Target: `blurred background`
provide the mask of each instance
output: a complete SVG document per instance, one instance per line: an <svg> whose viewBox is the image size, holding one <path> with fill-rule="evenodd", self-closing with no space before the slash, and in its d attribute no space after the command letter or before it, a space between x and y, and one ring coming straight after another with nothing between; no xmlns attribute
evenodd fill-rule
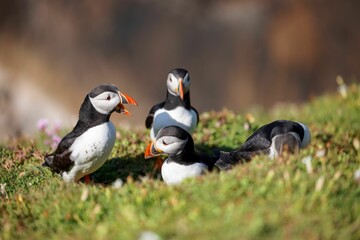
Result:
<svg viewBox="0 0 360 240"><path fill-rule="evenodd" d="M71 127L75 124L79 108L86 94L96 85L102 83L114 83L124 92L135 98L140 107L129 107L133 117L112 116L112 120L128 127L143 127L146 115L151 106L165 99L167 74L172 68L181 67L188 69L192 81L191 92L192 103L199 111L218 110L226 107L240 114L256 105L267 109L278 102L304 102L317 95L336 89L336 75L341 75L348 82L359 81L360 67L360 0L336 0L319 1L307 0L278 1L258 0L195 0L191 1L177 0L107 0L101 1L69 0L37 1L13 0L0 2L0 138L34 133L39 119L45 118L51 121L60 121L63 126Z"/></svg>

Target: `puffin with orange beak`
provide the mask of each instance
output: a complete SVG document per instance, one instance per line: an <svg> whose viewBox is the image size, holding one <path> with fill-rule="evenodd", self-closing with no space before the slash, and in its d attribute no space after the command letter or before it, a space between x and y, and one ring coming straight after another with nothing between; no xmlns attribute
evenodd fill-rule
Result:
<svg viewBox="0 0 360 240"><path fill-rule="evenodd" d="M190 77L188 71L184 69L180 68L176 68L171 71L168 75L167 80L167 92L165 101L155 105L150 110L146 120L145 124L148 129L151 129L150 132L151 139L154 140L159 130L167 126L173 125L178 126L182 128L191 134L193 133L197 125L199 120L199 116L197 110L191 106L190 99Z"/></svg>
<svg viewBox="0 0 360 240"><path fill-rule="evenodd" d="M43 166L48 167L55 172L60 174L65 182L74 182L84 177L86 182L90 181L89 175L102 166L108 158L114 145L116 137L116 131L114 126L110 119L111 114L114 112L127 115L131 113L125 108L124 104L128 104L137 105L136 101L129 96L123 93L114 85L107 84L105 85L100 85L93 89L85 98L80 108L78 121L73 130L62 139L54 152L46 156Z"/></svg>
<svg viewBox="0 0 360 240"><path fill-rule="evenodd" d="M190 134L179 126L167 126L159 131L156 137L147 147L145 153L145 158L149 158L165 154L168 156L161 168L161 174L165 184L172 185L180 184L185 179L199 176L207 172L212 170L216 159L206 154L195 149L193 140Z"/></svg>

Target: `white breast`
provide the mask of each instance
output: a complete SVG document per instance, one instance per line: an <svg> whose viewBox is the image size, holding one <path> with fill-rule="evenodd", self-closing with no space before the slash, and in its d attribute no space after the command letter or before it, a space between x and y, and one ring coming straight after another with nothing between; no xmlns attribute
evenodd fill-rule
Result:
<svg viewBox="0 0 360 240"><path fill-rule="evenodd" d="M185 179L187 178L199 176L207 171L208 169L207 165L206 165L202 163L196 163L189 165L182 165L175 162L169 162L167 159L163 164L161 170L162 177L165 182L169 185L175 185L180 183Z"/></svg>
<svg viewBox="0 0 360 240"><path fill-rule="evenodd" d="M71 151L70 159L75 162L74 167L68 172L63 172L63 179L68 182L71 181L76 181L86 175L91 173L95 171L103 165L107 159L110 154L115 142L116 131L114 126L111 122L107 122L89 129L76 139L72 145L69 150Z"/></svg>
<svg viewBox="0 0 360 240"><path fill-rule="evenodd" d="M172 125L178 126L182 128L191 134L193 133L196 127L197 121L198 121L196 112L192 109L188 110L186 108L182 107L178 107L173 110L167 111L169 110L161 109L155 112L153 123L153 126L151 130L151 138L154 139L159 130L163 128L164 127Z"/></svg>

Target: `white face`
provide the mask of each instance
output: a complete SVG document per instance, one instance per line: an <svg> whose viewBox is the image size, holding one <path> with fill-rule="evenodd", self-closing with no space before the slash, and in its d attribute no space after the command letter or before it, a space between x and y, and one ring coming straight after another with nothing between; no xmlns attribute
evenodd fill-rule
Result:
<svg viewBox="0 0 360 240"><path fill-rule="evenodd" d="M168 74L167 85L168 91L172 94L176 96L180 96L180 81L182 82L183 86L183 92L185 95L188 91L190 86L190 80L188 72L183 79L179 78L177 78L171 73Z"/></svg>
<svg viewBox="0 0 360 240"><path fill-rule="evenodd" d="M113 111L114 111L116 107L120 102L121 100L119 94L109 91L108 91L100 94L93 98L89 97L92 104L97 111L102 114L109 114Z"/></svg>
<svg viewBox="0 0 360 240"><path fill-rule="evenodd" d="M166 136L159 138L155 143L155 148L159 150L160 150L166 154L173 155L177 155L181 153L186 144L187 140L180 139L176 137L172 136Z"/></svg>

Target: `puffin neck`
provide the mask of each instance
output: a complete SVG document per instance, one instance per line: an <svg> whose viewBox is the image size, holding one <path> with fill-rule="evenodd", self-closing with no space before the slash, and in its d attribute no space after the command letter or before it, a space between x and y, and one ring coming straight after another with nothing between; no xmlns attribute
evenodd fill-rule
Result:
<svg viewBox="0 0 360 240"><path fill-rule="evenodd" d="M96 111L96 110L92 105L90 101L88 94L85 98L83 103L80 108L79 115L79 121L84 123L87 125L91 126L95 126L109 121L110 117L111 114L102 114Z"/></svg>
<svg viewBox="0 0 360 240"><path fill-rule="evenodd" d="M167 91L166 99L165 102L164 109L169 110L175 109L176 107L181 106L188 110L191 108L190 97L190 91L189 91L184 95L184 99L183 100L179 97L181 96L176 96L172 94Z"/></svg>
<svg viewBox="0 0 360 240"><path fill-rule="evenodd" d="M189 139L189 140L186 144L183 150L180 154L176 155L169 155L168 160L171 161L184 165L190 165L196 162L194 158L194 146L193 141Z"/></svg>

